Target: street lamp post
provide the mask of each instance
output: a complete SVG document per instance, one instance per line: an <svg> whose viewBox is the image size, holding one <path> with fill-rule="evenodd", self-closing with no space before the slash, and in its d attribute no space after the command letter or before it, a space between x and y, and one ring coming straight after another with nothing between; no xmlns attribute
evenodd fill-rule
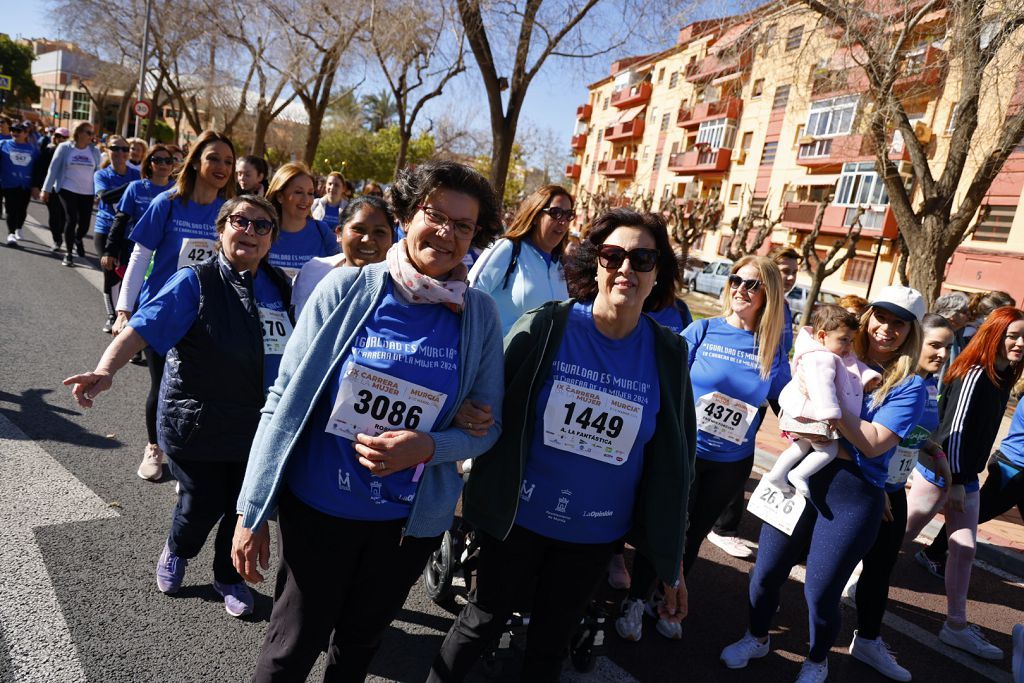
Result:
<svg viewBox="0 0 1024 683"><path fill-rule="evenodd" d="M146 67L148 59L148 50L151 12L151 0L146 0L146 8L145 23L140 64L138 87L138 100L144 99L145 77ZM135 137L141 136L141 118L136 113ZM151 139L152 137L152 131L147 131Z"/></svg>

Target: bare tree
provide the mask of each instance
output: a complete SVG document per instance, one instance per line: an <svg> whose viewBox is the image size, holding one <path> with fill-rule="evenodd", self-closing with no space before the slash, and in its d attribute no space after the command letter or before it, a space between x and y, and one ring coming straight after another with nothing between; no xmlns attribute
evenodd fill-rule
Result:
<svg viewBox="0 0 1024 683"><path fill-rule="evenodd" d="M121 97L117 122L121 122L121 109L126 110L136 86L134 76L128 67L104 61L98 58L90 59L90 74L81 80L81 86L94 105L96 111L100 112L102 124L102 113L106 108L107 103L115 97ZM114 131L105 132L120 132L120 127L116 126Z"/></svg>
<svg viewBox="0 0 1024 683"><path fill-rule="evenodd" d="M672 196L663 203L662 213L666 214L671 236L680 248L680 264L685 265L690 251L698 240L709 231L717 228L721 219L723 208L722 203L716 198L694 199Z"/></svg>
<svg viewBox="0 0 1024 683"><path fill-rule="evenodd" d="M824 202L819 205L811 231L805 238L801 248L803 267L811 277L811 283L801 319L800 326L808 325L823 282L828 277L834 274L849 260L856 256L856 247L862 230L861 219L865 209L861 207L855 211L848 234L835 240L823 258L815 249L828 203Z"/></svg>
<svg viewBox="0 0 1024 683"><path fill-rule="evenodd" d="M782 214L772 217L768 211L769 202L766 200L759 211L754 209L752 196L745 212L742 216L735 217L731 222L732 235L728 243L725 255L728 259L735 261L748 254L756 252L770 236L782 219Z"/></svg>
<svg viewBox="0 0 1024 683"><path fill-rule="evenodd" d="M907 3L866 3L861 0L800 0L806 6L827 20L856 64L845 72L847 80L861 78L860 86L871 105L866 114L866 128L900 233L908 252L907 279L931 303L939 291L945 267L969 227L996 175L1024 136L1024 107L1014 106L1006 92L1019 87L1024 9L1020 2L995 3L984 0L913 0ZM906 103L925 88L956 90L950 135L942 162L931 163L935 150L909 119ZM898 163L890 158L890 139L893 130L899 131L909 157L910 179L900 174ZM979 119L979 111L985 111L985 120ZM936 24L936 12L943 11Z"/></svg>

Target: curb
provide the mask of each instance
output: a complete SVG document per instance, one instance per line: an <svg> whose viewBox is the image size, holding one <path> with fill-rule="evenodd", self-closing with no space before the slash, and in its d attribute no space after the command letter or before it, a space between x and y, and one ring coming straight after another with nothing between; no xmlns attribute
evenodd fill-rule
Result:
<svg viewBox="0 0 1024 683"><path fill-rule="evenodd" d="M1024 577L1024 553L1013 551L993 543L987 542L979 538L977 542L976 559L1019 577ZM761 448L755 448L755 456L754 469L762 473L767 472L772 466L777 458L777 456ZM942 527L942 523L934 518L924 529L918 538L930 543L935 537Z"/></svg>

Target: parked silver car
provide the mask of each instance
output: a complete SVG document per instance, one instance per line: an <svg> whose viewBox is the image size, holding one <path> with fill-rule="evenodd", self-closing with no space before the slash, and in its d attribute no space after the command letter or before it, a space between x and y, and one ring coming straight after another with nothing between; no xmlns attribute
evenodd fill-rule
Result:
<svg viewBox="0 0 1024 683"><path fill-rule="evenodd" d="M793 288L786 296L787 303L789 304L795 323L799 325L799 320L806 307L809 293L809 286L802 284L796 284ZM824 303L829 304L834 304L840 299L842 295L823 290L819 290L818 299L814 306Z"/></svg>
<svg viewBox="0 0 1024 683"><path fill-rule="evenodd" d="M715 296L720 296L727 283L733 261L728 259L715 260L703 268L694 279L693 290Z"/></svg>

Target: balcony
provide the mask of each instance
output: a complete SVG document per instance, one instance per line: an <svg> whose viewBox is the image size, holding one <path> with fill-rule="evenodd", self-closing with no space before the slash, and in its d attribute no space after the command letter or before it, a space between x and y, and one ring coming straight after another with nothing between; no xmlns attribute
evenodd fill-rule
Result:
<svg viewBox="0 0 1024 683"><path fill-rule="evenodd" d="M801 166L812 169L822 169L841 166L843 162L874 160L875 154L869 135L857 134L831 138L802 139L798 151L796 163ZM888 157L895 162L909 160L909 153L901 140L900 144L891 144Z"/></svg>
<svg viewBox="0 0 1024 683"><path fill-rule="evenodd" d="M742 113L743 102L740 98L731 97L713 102L702 102L689 109L680 107L677 117L677 126L686 128L698 126L701 122L720 118L738 119Z"/></svg>
<svg viewBox="0 0 1024 683"><path fill-rule="evenodd" d="M908 55L904 64L905 75L897 79L893 85L893 91L902 96L913 95L922 95L930 93L944 82L948 63L948 54L943 50L930 45L916 54Z"/></svg>
<svg viewBox="0 0 1024 683"><path fill-rule="evenodd" d="M687 81L694 83L702 83L743 71L751 64L752 50L748 47L741 50L722 54L710 54L702 61L687 68L684 75Z"/></svg>
<svg viewBox="0 0 1024 683"><path fill-rule="evenodd" d="M585 149L587 140L587 134L578 134L571 137L571 149L578 151Z"/></svg>
<svg viewBox="0 0 1024 683"><path fill-rule="evenodd" d="M731 162L731 148L722 148L714 150L707 148L696 148L689 151L670 155L668 165L670 171L681 174L721 173L727 171Z"/></svg>
<svg viewBox="0 0 1024 683"><path fill-rule="evenodd" d="M566 177L575 180L579 180L581 173L581 164L568 164L565 169L565 173Z"/></svg>
<svg viewBox="0 0 1024 683"><path fill-rule="evenodd" d="M621 89L612 94L611 100L611 104L617 108L622 109L637 106L646 103L650 99L652 91L652 84L648 81L645 81L626 88Z"/></svg>
<svg viewBox="0 0 1024 683"><path fill-rule="evenodd" d="M847 94L867 92L868 88L868 80L861 67L852 67L847 69L831 70L816 70L811 77L811 97L817 98L827 96L837 96Z"/></svg>
<svg viewBox="0 0 1024 683"><path fill-rule="evenodd" d="M813 202L787 202L784 207L782 217L782 222L788 226L793 226L797 225L801 226L812 227L818 210L818 204Z"/></svg>
<svg viewBox="0 0 1024 683"><path fill-rule="evenodd" d="M637 159L633 158L625 158L599 162L597 171L606 177L631 177L635 176L637 165Z"/></svg>
<svg viewBox="0 0 1024 683"><path fill-rule="evenodd" d="M576 113L577 119L582 121L586 121L590 120L592 113L592 104L585 104L577 107Z"/></svg>
<svg viewBox="0 0 1024 683"><path fill-rule="evenodd" d="M861 213L860 222L862 229L861 234L868 236L879 236L891 238L896 236L896 220L890 206L872 206ZM784 207L781 222L785 227L801 231L808 232L812 230L819 204L810 202L787 202ZM857 207L828 204L825 209L821 227L821 234L843 235L847 234L858 211Z"/></svg>
<svg viewBox="0 0 1024 683"><path fill-rule="evenodd" d="M606 127L604 133L604 139L608 141L628 140L642 137L645 127L645 120L642 118L636 118L631 121L616 124Z"/></svg>

